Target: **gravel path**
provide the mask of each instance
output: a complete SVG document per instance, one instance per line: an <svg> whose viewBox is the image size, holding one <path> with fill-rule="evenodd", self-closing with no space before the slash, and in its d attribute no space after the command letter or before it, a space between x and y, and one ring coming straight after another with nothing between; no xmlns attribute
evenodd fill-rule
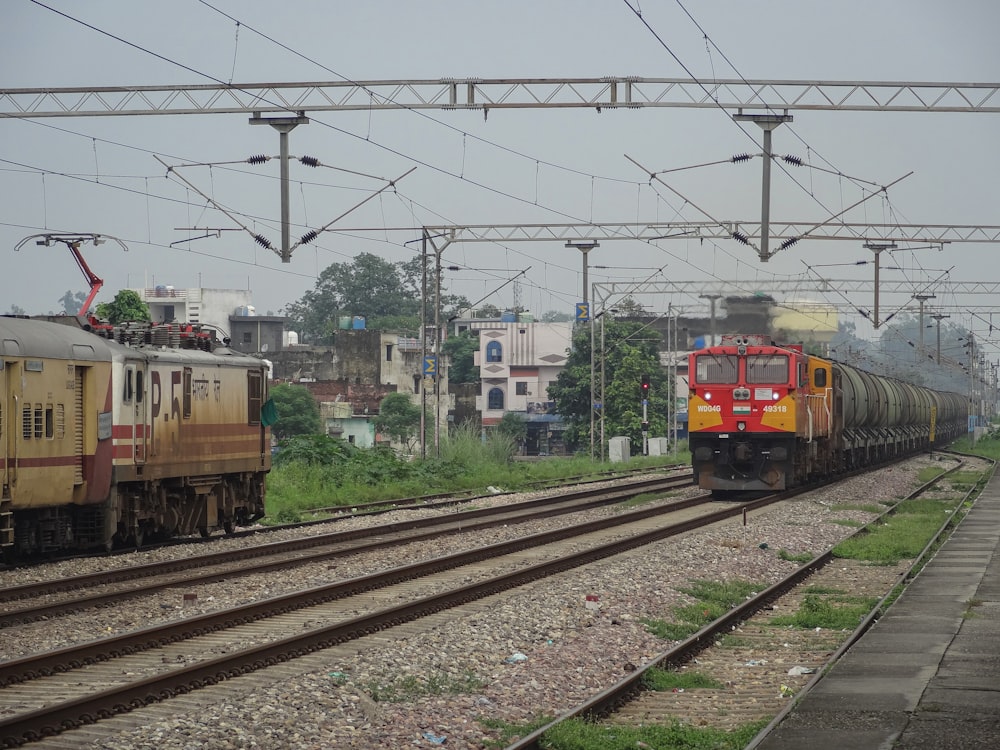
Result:
<svg viewBox="0 0 1000 750"><path fill-rule="evenodd" d="M936 460L923 457L751 515L746 526L738 519L704 531L672 539L536 583L526 589L477 602L423 626L402 628L399 636L372 638L355 648L319 654L282 667L281 678L265 689L241 690L239 678L216 687L197 696L183 705L171 703L171 717L162 719L163 710L146 709L91 729L90 738L119 726L139 726L85 743L67 746L68 734L37 746L42 748L75 747L109 750L231 750L235 748L382 748L437 747L479 749L500 736L481 721L518 723L567 710L649 661L672 645L646 633L642 618L661 618L688 599L676 590L694 579L743 579L769 586L798 565L778 557L778 552L817 554L855 531L839 521L866 522L873 514L836 507L844 503L876 504L903 496L917 485L917 472ZM198 607L227 606L234 602L280 593L278 583L236 583L241 592L201 594ZM100 612L74 615L76 632L91 635L128 627ZM335 569L308 572L290 583L298 587L355 574L339 563ZM16 633L0 633L0 652L5 655L55 646L19 640ZM192 609L177 609L177 599L152 605L171 616L188 616ZM450 553L454 542L444 539L420 555ZM131 627L147 623L148 604L134 608ZM401 551L388 551L384 564L399 564ZM61 564L83 572L93 561ZM149 555L184 554L174 548ZM10 583L10 573L0 574L0 584ZM500 530L489 532L499 541Z"/></svg>

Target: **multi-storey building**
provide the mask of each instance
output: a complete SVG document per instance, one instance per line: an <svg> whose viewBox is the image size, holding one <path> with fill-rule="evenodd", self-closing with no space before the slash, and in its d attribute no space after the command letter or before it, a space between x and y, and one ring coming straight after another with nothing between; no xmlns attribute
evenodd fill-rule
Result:
<svg viewBox="0 0 1000 750"><path fill-rule="evenodd" d="M468 327L479 332L479 350L474 363L480 368L481 390L477 400L477 408L481 414L484 429L495 426L507 412L516 412L524 415L527 427L527 437L523 452L528 455L542 455L562 452L563 422L556 413L547 392L549 385L554 383L559 372L565 367L572 339L572 322L553 323L472 320Z"/></svg>

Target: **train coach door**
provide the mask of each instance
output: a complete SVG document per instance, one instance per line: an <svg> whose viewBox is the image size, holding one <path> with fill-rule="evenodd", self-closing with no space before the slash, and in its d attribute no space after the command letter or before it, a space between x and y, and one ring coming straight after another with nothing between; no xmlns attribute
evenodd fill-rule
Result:
<svg viewBox="0 0 1000 750"><path fill-rule="evenodd" d="M19 362L5 362L0 358L0 455L3 497L11 498L17 475L18 439L18 422L20 415L20 404L19 393L21 378Z"/></svg>
<svg viewBox="0 0 1000 750"><path fill-rule="evenodd" d="M148 422L148 412L147 373L144 361L127 364L126 369L124 403L126 411L125 417L131 424L133 456L135 464L142 465L147 461L148 447L150 440L150 430Z"/></svg>
<svg viewBox="0 0 1000 750"><path fill-rule="evenodd" d="M16 474L17 426L18 402L16 392L20 379L19 367L16 362L6 364L0 356L0 478L2 493L0 493L0 550L13 545L13 515L11 509Z"/></svg>

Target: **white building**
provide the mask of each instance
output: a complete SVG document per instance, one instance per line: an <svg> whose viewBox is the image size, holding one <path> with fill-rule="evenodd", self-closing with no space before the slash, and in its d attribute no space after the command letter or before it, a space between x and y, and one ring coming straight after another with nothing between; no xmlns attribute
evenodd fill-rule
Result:
<svg viewBox="0 0 1000 750"><path fill-rule="evenodd" d="M229 317L236 314L254 315L250 290L193 288L179 289L165 285L158 285L152 288L133 289L149 307L152 321L157 323L176 321L212 326L219 330L222 337L231 337Z"/></svg>
<svg viewBox="0 0 1000 750"><path fill-rule="evenodd" d="M558 373L565 367L572 339L573 324L569 322L551 323L526 322L474 321L469 327L479 331L479 350L475 356L475 363L480 369L481 391L475 402L485 428L496 425L508 411L523 414L529 430L524 452L530 455L554 452L552 442L559 439L562 430L561 421L554 412L554 405L547 393L548 386L556 381Z"/></svg>

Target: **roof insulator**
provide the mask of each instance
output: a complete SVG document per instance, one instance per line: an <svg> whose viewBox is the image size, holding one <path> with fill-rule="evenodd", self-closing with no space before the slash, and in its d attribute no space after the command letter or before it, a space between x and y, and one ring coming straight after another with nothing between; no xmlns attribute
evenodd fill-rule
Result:
<svg viewBox="0 0 1000 750"><path fill-rule="evenodd" d="M246 160L248 164L253 165L258 165L263 164L270 160L270 157L262 154L256 155L250 157Z"/></svg>

